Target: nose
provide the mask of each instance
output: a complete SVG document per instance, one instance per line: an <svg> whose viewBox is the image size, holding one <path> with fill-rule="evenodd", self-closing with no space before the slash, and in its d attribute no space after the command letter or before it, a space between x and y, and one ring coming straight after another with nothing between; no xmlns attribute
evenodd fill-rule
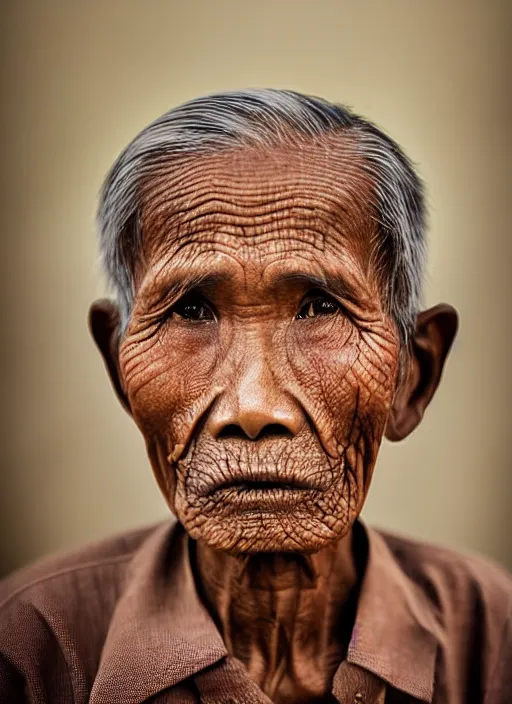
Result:
<svg viewBox="0 0 512 704"><path fill-rule="evenodd" d="M305 421L301 408L281 387L263 358L254 358L242 366L235 379L230 381L224 393L218 399L206 423L206 430L216 439L223 437L244 437L255 440L268 436L285 436L292 437L299 433Z"/></svg>

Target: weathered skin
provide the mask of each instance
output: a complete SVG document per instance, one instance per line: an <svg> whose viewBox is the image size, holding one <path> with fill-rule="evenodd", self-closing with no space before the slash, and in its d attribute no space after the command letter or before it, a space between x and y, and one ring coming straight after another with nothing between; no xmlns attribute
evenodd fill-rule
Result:
<svg viewBox="0 0 512 704"><path fill-rule="evenodd" d="M336 137L336 149L329 139L268 151L248 149L184 158L180 163L161 161L143 189L141 219L145 253L136 271L136 298L129 326L117 347L115 311L100 303L92 317L93 328L122 399L143 434L156 478L172 511L196 541L192 558L201 595L215 618L229 651L243 661L251 675L274 702L328 701L334 671L344 657L354 611L347 599L358 581L350 530L365 500L382 435L401 438L417 424L436 387L455 328L455 314L447 308L424 314L423 347L437 364L429 363L430 377L425 379L422 364L409 363L402 385L397 386L400 353L397 327L384 310L378 272L373 268L376 227L371 211L372 191L352 140Z"/></svg>

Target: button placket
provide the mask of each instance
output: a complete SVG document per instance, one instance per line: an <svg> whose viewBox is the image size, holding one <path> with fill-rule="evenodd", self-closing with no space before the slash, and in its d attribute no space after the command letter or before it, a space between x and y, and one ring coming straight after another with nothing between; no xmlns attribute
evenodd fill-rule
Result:
<svg viewBox="0 0 512 704"><path fill-rule="evenodd" d="M195 676L194 681L200 697L201 704L272 704L272 702L255 683L249 677L242 663L235 658L228 656L224 661L210 669Z"/></svg>
<svg viewBox="0 0 512 704"><path fill-rule="evenodd" d="M384 704L386 692L386 685L383 680L371 672L351 663L344 661L340 666L335 675L333 682L332 693L341 704Z"/></svg>

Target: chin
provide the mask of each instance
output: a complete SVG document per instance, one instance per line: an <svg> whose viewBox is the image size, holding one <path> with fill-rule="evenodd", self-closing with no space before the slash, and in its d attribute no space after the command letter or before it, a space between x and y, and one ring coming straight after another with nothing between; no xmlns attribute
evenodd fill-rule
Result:
<svg viewBox="0 0 512 704"><path fill-rule="evenodd" d="M339 540L348 534L357 514L352 512L326 518L297 507L286 512L266 507L258 510L232 511L229 515L192 517L177 506L177 517L193 540L200 540L213 549L236 555L244 554L285 552L294 553L310 553L318 551Z"/></svg>

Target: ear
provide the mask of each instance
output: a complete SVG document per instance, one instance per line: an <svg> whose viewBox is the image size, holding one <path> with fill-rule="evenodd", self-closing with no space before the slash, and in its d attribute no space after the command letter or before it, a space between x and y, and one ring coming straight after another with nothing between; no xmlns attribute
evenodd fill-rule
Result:
<svg viewBox="0 0 512 704"><path fill-rule="evenodd" d="M92 303L89 313L89 329L102 356L113 387L119 400L127 412L131 414L130 405L122 384L119 363L120 321L120 314L118 306L108 299L101 299Z"/></svg>
<svg viewBox="0 0 512 704"><path fill-rule="evenodd" d="M410 344L407 366L403 379L397 389L387 424L385 435L389 440L396 441L405 438L417 427L440 382L445 361L450 349L458 328L458 316L454 308L446 304L440 304L418 315L415 331Z"/></svg>

